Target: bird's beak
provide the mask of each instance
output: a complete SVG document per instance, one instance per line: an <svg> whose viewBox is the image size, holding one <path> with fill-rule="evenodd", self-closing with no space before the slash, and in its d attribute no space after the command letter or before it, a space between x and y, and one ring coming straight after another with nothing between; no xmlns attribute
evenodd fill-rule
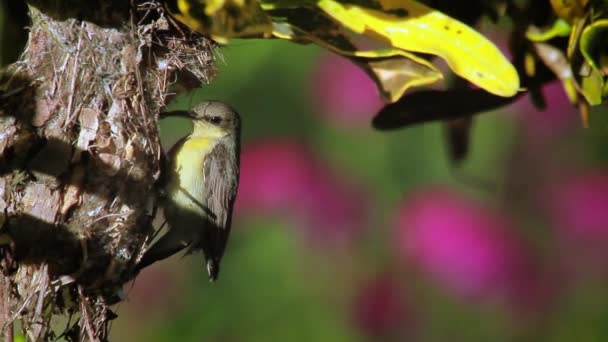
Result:
<svg viewBox="0 0 608 342"><path fill-rule="evenodd" d="M176 111L162 112L159 114L161 119L163 119L169 117L177 117L192 118L192 114L190 111L184 110L178 110Z"/></svg>

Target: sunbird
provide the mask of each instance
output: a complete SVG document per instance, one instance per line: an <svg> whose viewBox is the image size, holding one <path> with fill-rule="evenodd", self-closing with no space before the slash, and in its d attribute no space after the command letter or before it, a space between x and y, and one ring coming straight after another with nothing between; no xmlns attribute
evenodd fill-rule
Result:
<svg viewBox="0 0 608 342"><path fill-rule="evenodd" d="M163 113L162 116L178 116L190 118L193 124L192 132L180 140L169 150L160 200L169 230L152 247L145 252L138 266L139 270L155 262L166 258L184 249L190 253L199 250L203 250L210 281L217 280L221 261L230 232L234 202L237 194L239 178L241 121L239 114L230 105L217 101L206 101L195 105L191 111L175 111Z"/></svg>

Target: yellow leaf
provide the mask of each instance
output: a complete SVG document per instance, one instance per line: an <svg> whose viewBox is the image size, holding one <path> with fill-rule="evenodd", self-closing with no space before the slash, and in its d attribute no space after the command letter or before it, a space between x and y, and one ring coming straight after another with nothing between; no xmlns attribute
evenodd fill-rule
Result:
<svg viewBox="0 0 608 342"><path fill-rule="evenodd" d="M571 23L577 18L582 16L584 14L584 10L589 0L550 0L551 4L556 14L561 18Z"/></svg>
<svg viewBox="0 0 608 342"><path fill-rule="evenodd" d="M209 36L216 41L220 43L225 43L231 38L262 37L267 37L271 35L272 29L272 23L269 17L262 9L257 0L166 0L165 7L171 15L173 17L198 33Z"/></svg>
<svg viewBox="0 0 608 342"><path fill-rule="evenodd" d="M376 83L383 97L392 103L400 99L408 88L432 84L443 78L443 74L427 61L420 58L411 58L404 54L405 51L394 49L387 49L384 54L379 50L373 51L359 52L355 53L356 58L350 58L361 66L372 78Z"/></svg>
<svg viewBox="0 0 608 342"><path fill-rule="evenodd" d="M478 86L493 94L506 97L514 96L519 89L519 78L516 70L498 48L483 36L468 26L440 12L412 0L378 0L379 8L370 8L352 4L343 4L335 0L318 0L317 5L329 16L354 32L376 38L381 38L397 48L408 51L432 54L443 58L454 72Z"/></svg>
<svg viewBox="0 0 608 342"><path fill-rule="evenodd" d="M313 43L351 60L364 70L375 82L380 93L384 99L392 103L398 100L409 88L424 85L429 85L443 78L442 73L430 62L412 53L402 50L392 48L362 51L356 46L339 25L329 18L324 13L305 8L289 9L269 9L268 11L274 22L274 28L273 35L279 38L286 39L302 43Z"/></svg>

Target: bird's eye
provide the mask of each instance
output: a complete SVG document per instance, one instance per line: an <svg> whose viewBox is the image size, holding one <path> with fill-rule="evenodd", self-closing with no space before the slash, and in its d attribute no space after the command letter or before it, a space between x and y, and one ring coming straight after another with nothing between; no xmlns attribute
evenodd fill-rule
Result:
<svg viewBox="0 0 608 342"><path fill-rule="evenodd" d="M222 118L219 116L207 116L205 120L214 125L218 125L222 122Z"/></svg>

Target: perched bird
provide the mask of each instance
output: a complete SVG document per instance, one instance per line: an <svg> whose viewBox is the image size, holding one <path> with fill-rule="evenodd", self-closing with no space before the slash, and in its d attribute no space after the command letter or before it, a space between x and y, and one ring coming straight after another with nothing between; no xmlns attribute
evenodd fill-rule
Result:
<svg viewBox="0 0 608 342"><path fill-rule="evenodd" d="M144 255L137 268L141 269L156 261L164 259L186 248L189 252L203 250L210 281L217 279L221 259L225 249L230 232L233 207L238 188L240 148L240 118L238 113L229 105L216 101L206 101L197 105L190 111L179 111L164 113L163 116L183 116L192 119L193 125L192 133L178 141L169 152L167 166L164 172L164 183L161 203L169 229Z"/></svg>

